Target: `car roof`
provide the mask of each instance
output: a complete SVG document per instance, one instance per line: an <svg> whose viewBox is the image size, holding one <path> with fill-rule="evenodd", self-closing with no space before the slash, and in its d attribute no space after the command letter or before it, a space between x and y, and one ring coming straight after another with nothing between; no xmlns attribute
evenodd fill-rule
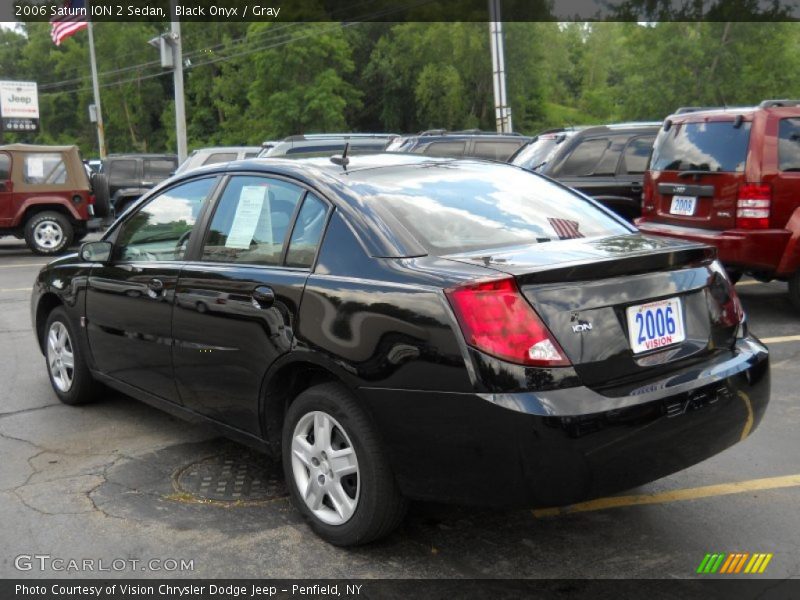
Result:
<svg viewBox="0 0 800 600"><path fill-rule="evenodd" d="M195 149L192 153L193 155L200 154L206 154L222 152L259 151L263 148L260 146L218 146L216 147L207 147Z"/></svg>
<svg viewBox="0 0 800 600"><path fill-rule="evenodd" d="M116 158L129 159L135 159L139 158L146 159L156 158L177 159L177 155L164 153L155 153L157 154L149 153L114 153L107 156L108 159Z"/></svg>
<svg viewBox="0 0 800 600"><path fill-rule="evenodd" d="M399 137L399 134L393 133L320 133L316 134L301 134L289 136L280 141L287 142L306 141L313 141L333 139L381 139Z"/></svg>
<svg viewBox="0 0 800 600"><path fill-rule="evenodd" d="M647 122L630 122L616 123L593 126L586 127L575 132L575 136L586 136L598 133L611 132L615 133L636 132L644 130L656 130L664 124L660 121L649 121Z"/></svg>
<svg viewBox="0 0 800 600"><path fill-rule="evenodd" d="M76 145L41 145L17 143L5 145L0 146L0 150L23 152L67 152L78 149Z"/></svg>

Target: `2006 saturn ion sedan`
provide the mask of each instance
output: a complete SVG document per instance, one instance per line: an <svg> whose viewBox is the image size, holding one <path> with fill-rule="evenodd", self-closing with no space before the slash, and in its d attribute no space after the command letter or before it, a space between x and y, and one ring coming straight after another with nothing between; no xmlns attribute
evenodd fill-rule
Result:
<svg viewBox="0 0 800 600"><path fill-rule="evenodd" d="M41 269L32 294L32 317L55 394L68 405L89 402L103 384L179 416L212 424L234 439L281 456L292 501L319 535L338 546L364 543L386 535L401 522L407 498L499 506L558 506L627 489L695 464L740 441L759 424L769 400L768 350L749 333L737 295L711 248L677 240L644 236L598 204L550 180L506 164L392 154L329 159L239 161L193 171L164 182L119 219L102 239Z"/></svg>

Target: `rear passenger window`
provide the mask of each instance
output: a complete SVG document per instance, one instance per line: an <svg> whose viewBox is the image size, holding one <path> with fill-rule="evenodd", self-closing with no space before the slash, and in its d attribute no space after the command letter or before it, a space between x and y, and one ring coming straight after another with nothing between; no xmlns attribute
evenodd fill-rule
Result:
<svg viewBox="0 0 800 600"><path fill-rule="evenodd" d="M134 160L114 160L110 162L109 177L118 180L131 180L136 179L137 162Z"/></svg>
<svg viewBox="0 0 800 600"><path fill-rule="evenodd" d="M237 159L237 153L212 153L207 157L203 163L203 165L206 165L224 162L228 162Z"/></svg>
<svg viewBox="0 0 800 600"><path fill-rule="evenodd" d="M62 184L66 183L66 168L63 157L60 153L26 153L23 162L23 178L25 183L34 184Z"/></svg>
<svg viewBox="0 0 800 600"><path fill-rule="evenodd" d="M449 142L435 142L431 143L424 148L422 152L424 154L432 156L451 157L463 157L465 154L465 142L447 141Z"/></svg>
<svg viewBox="0 0 800 600"><path fill-rule="evenodd" d="M779 127L779 144L778 148L779 160L779 171L800 171L800 118L787 118L780 120Z"/></svg>
<svg viewBox="0 0 800 600"><path fill-rule="evenodd" d="M325 203L314 195L309 193L304 201L293 230L286 258L286 265L292 267L311 268L326 223L327 207Z"/></svg>
<svg viewBox="0 0 800 600"><path fill-rule="evenodd" d="M608 172L600 169L600 164L611 144L610 140L605 138L583 140L578 146L564 162L558 171L558 176L581 176L601 174ZM616 166L616 162L614 162L614 168L609 172L613 174Z"/></svg>
<svg viewBox="0 0 800 600"><path fill-rule="evenodd" d="M9 155L5 153L0 153L0 183L10 179L10 172L11 164Z"/></svg>
<svg viewBox="0 0 800 600"><path fill-rule="evenodd" d="M236 176L231 178L216 209L202 252L202 260L210 261L269 265L280 264L283 249L291 221L304 190L297 186L283 181L254 176Z"/></svg>
<svg viewBox="0 0 800 600"><path fill-rule="evenodd" d="M512 142L492 141L475 141L474 148L473 156L492 160L505 161L519 148L520 144Z"/></svg>
<svg viewBox="0 0 800 600"><path fill-rule="evenodd" d="M621 173L634 174L641 174L645 172L652 148L654 137L639 137L631 140L625 149L623 155L623 162L620 168Z"/></svg>
<svg viewBox="0 0 800 600"><path fill-rule="evenodd" d="M149 159L144 162L145 179L154 179L158 181L165 179L171 175L176 168L176 164L170 160L158 159Z"/></svg>

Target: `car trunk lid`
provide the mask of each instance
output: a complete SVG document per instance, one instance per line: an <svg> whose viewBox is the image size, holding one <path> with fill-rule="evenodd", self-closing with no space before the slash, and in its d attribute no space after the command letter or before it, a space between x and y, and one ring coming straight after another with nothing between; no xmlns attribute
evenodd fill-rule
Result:
<svg viewBox="0 0 800 600"><path fill-rule="evenodd" d="M732 287L713 259L714 249L688 242L633 234L592 240L573 240L510 248L488 254L474 253L447 257L454 260L477 263L514 277L521 292L537 312L567 356L584 384L599 390L650 378L657 374L680 368L690 361L699 360L720 348L732 346L737 326L730 320ZM676 335L665 344L634 352L632 336L639 336L635 314L645 305L644 315L662 301L662 315L670 305L673 319L679 320L683 339Z"/></svg>

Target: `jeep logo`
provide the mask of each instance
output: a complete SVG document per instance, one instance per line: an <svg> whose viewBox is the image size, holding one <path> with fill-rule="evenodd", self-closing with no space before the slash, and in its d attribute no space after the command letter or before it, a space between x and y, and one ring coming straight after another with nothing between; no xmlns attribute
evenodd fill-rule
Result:
<svg viewBox="0 0 800 600"><path fill-rule="evenodd" d="M592 326L591 323L585 322L581 322L574 325L573 324L572 329L574 333L579 333L592 330Z"/></svg>
<svg viewBox="0 0 800 600"><path fill-rule="evenodd" d="M10 103L14 103L31 104L31 97L19 96L12 94L6 99Z"/></svg>

